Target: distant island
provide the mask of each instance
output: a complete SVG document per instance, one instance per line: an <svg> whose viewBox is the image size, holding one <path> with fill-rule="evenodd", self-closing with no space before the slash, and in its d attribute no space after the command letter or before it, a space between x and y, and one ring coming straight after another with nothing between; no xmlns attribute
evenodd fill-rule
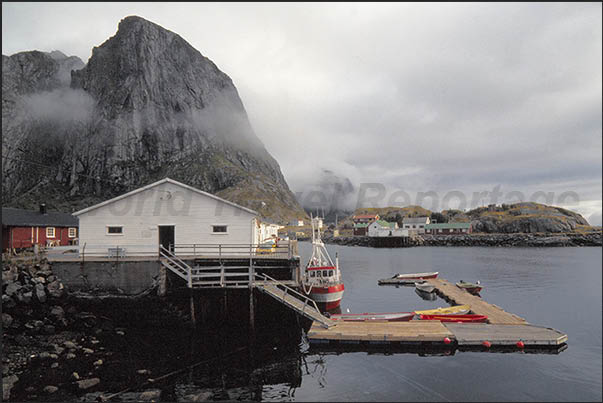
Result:
<svg viewBox="0 0 603 403"><path fill-rule="evenodd" d="M360 208L336 224L331 224L324 228L324 242L356 246L378 246L383 244L382 240L354 230L358 224L354 222L354 217L373 216L385 225L389 224L396 228L403 228L405 220L420 218L429 218L428 223L449 224L464 223L468 230L463 233L428 233L423 229L411 230L408 241L403 245L412 246L594 246L602 246L602 229L591 225L579 214L560 207L546 205L533 202L521 202L511 204L491 205L466 211L456 210L446 210L439 212L434 212L419 206L372 208ZM301 234L305 229L296 229L298 239L305 239Z"/></svg>

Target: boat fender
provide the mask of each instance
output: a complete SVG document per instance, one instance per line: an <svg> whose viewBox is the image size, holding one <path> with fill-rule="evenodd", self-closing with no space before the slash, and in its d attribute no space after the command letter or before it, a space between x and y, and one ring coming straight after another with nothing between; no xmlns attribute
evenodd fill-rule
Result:
<svg viewBox="0 0 603 403"><path fill-rule="evenodd" d="M518 348L523 349L525 345L524 346L523 340L522 342L521 340L517 342L516 345Z"/></svg>
<svg viewBox="0 0 603 403"><path fill-rule="evenodd" d="M484 347L489 348L491 347L491 343L488 341L483 341L482 344Z"/></svg>
<svg viewBox="0 0 603 403"><path fill-rule="evenodd" d="M445 342L443 343L447 345L451 344L451 339L447 337L446 337L442 340Z"/></svg>

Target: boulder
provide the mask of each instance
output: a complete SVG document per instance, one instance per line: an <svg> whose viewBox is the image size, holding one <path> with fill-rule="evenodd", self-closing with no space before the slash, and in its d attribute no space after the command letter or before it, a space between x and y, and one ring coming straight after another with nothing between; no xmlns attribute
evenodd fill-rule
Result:
<svg viewBox="0 0 603 403"><path fill-rule="evenodd" d="M97 378L90 378L88 379L80 380L76 382L77 385L80 390L85 390L93 387L99 384L101 379Z"/></svg>
<svg viewBox="0 0 603 403"><path fill-rule="evenodd" d="M13 320L12 316L8 314L3 312L2 315L2 323L3 329L8 329L6 328L10 327L13 322Z"/></svg>
<svg viewBox="0 0 603 403"><path fill-rule="evenodd" d="M58 389L58 387L51 385L49 385L43 388L44 392L50 394L55 393Z"/></svg>
<svg viewBox="0 0 603 403"><path fill-rule="evenodd" d="M10 375L12 376L4 377L2 378L3 394L3 401L7 401L10 397L10 392L14 385L19 379L16 375Z"/></svg>
<svg viewBox="0 0 603 403"><path fill-rule="evenodd" d="M8 284L5 291L4 292L8 297L13 296L16 292L22 288L22 285L17 282L10 282L12 283L8 283Z"/></svg>
<svg viewBox="0 0 603 403"><path fill-rule="evenodd" d="M63 296L64 292L64 287L62 283L57 280L53 280L55 281L51 282L47 285L48 293L54 298L60 298Z"/></svg>
<svg viewBox="0 0 603 403"><path fill-rule="evenodd" d="M58 306L53 306L51 309L50 313L50 317L55 321L61 321L64 317L65 313L62 307Z"/></svg>
<svg viewBox="0 0 603 403"><path fill-rule="evenodd" d="M157 389L152 389L154 390L149 390L141 393L139 397L140 402L141 401L158 401L161 395L161 390Z"/></svg>
<svg viewBox="0 0 603 403"><path fill-rule="evenodd" d="M37 298L40 303L45 303L47 299L47 298L46 294L44 290L44 286L41 284L37 284L35 289L36 295Z"/></svg>

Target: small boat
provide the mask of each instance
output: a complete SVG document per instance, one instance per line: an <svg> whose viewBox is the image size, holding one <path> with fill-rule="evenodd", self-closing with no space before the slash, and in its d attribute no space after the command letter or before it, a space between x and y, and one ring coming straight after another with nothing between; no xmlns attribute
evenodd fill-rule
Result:
<svg viewBox="0 0 603 403"><path fill-rule="evenodd" d="M433 293L435 290L435 286L432 285L427 282L423 282L425 283L415 283L415 286L417 290L428 293Z"/></svg>
<svg viewBox="0 0 603 403"><path fill-rule="evenodd" d="M427 310L423 310L415 311L416 314L419 315L423 314L426 315L451 314L467 314L470 310L470 305L458 305L454 306L445 308L439 308Z"/></svg>
<svg viewBox="0 0 603 403"><path fill-rule="evenodd" d="M415 292L418 296L424 300L433 301L437 299L438 297L436 293L434 292L430 292L432 293L422 291L417 288L415 288Z"/></svg>
<svg viewBox="0 0 603 403"><path fill-rule="evenodd" d="M442 322L473 323L484 323L488 321L488 317L484 315L468 314L454 314L432 315L428 315L422 314L418 316L420 320L437 320Z"/></svg>
<svg viewBox="0 0 603 403"><path fill-rule="evenodd" d="M460 281L456 283L457 287L461 288L474 295L479 295L479 293L482 289L483 287L481 286L479 280L475 283L466 282L462 280L460 280Z"/></svg>
<svg viewBox="0 0 603 403"><path fill-rule="evenodd" d="M341 314L336 314L330 315L330 319L334 320L353 321L384 321L391 322L410 321L414 317L415 313L413 312L398 312L394 313L369 313L355 314L351 313Z"/></svg>
<svg viewBox="0 0 603 403"><path fill-rule="evenodd" d="M429 279L433 279L438 276L439 272L427 272L423 273L418 273L400 274L398 273L391 277L392 278L379 279L378 282L379 285L392 284L413 284L422 280Z"/></svg>
<svg viewBox="0 0 603 403"><path fill-rule="evenodd" d="M437 277L439 273L440 272L425 272L423 273L417 273L401 274L397 274L391 278L404 279L432 279Z"/></svg>

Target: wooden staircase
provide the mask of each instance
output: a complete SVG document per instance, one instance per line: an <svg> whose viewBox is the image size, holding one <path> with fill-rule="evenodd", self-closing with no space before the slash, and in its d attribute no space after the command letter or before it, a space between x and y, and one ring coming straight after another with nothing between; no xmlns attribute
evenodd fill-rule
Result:
<svg viewBox="0 0 603 403"><path fill-rule="evenodd" d="M281 282L265 274L255 273L251 276L246 273L233 273L229 276L237 276L236 286L241 287L254 287L273 298L307 318L317 323L324 328L329 328L337 324L336 322L324 316L318 308L315 301L297 291ZM160 261L163 266L171 271L187 282L188 288L198 287L225 286L224 267L213 267L209 268L195 269L160 245ZM209 276L214 277L218 274L203 274L208 270L216 270L217 268L220 272L220 280L209 282L205 279Z"/></svg>

